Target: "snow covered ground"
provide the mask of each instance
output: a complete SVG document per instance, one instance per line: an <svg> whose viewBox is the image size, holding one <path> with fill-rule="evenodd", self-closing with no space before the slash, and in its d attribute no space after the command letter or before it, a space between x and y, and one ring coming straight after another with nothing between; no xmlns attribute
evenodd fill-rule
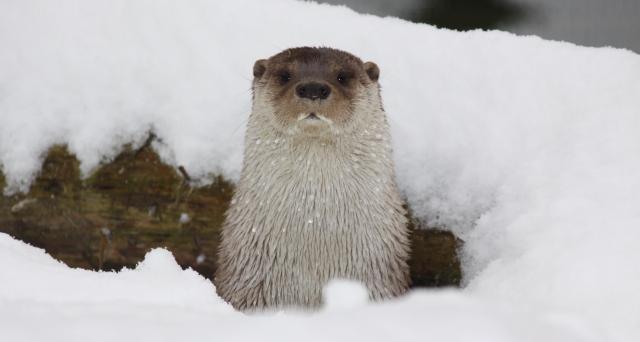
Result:
<svg viewBox="0 0 640 342"><path fill-rule="evenodd" d="M5 341L155 341L402 341L433 340L458 341L596 341L592 329L573 319L545 314L529 314L452 291L427 292L417 291L398 301L375 305L366 305L366 291L356 283L340 282L329 284L326 293L327 305L323 311L314 315L299 313L272 313L259 316L249 316L236 312L216 295L212 284L192 270L182 270L168 251L161 249L152 250L135 270L124 270L119 273L97 272L69 268L39 250L17 241L0 232L0 340Z"/></svg>
<svg viewBox="0 0 640 342"><path fill-rule="evenodd" d="M191 175L205 182L215 172L237 180L241 163L243 130L250 108L250 83L252 62L294 45L325 45L345 49L380 65L384 103L392 126L398 181L415 213L430 224L451 229L466 241L464 249L465 289L447 292L416 292L394 303L335 308L310 316L291 313L252 318L233 312L215 296L214 287L191 271L181 271L166 251L153 251L138 269L114 274L69 269L31 248L0 234L0 340L94 340L120 336L128 339L315 340L410 340L435 338L464 341L565 341L640 341L640 70L640 56L625 50L589 48L500 32L454 32L388 18L358 15L348 9L286 0L194 1L158 0L26 1L0 1L0 164L9 184L5 192L25 191L39 169L41 155L52 143L67 143L86 174L130 141L141 142L152 129L163 141L154 146L168 163L185 166ZM358 290L339 283L328 299L357 296Z"/></svg>

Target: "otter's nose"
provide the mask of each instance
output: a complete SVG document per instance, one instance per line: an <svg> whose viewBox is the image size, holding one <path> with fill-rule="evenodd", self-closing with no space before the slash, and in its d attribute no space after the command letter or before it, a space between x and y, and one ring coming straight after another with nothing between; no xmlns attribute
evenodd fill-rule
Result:
<svg viewBox="0 0 640 342"><path fill-rule="evenodd" d="M301 84L296 87L296 92L297 96L301 98L305 98L313 100L320 99L326 99L332 91L329 86L325 84L314 82L308 82L310 83Z"/></svg>

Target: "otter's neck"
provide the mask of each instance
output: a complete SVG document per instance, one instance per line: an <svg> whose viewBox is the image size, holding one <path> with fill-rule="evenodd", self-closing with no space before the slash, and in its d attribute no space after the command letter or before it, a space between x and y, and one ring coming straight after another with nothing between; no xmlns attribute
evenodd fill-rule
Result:
<svg viewBox="0 0 640 342"><path fill-rule="evenodd" d="M316 225L348 228L355 224L365 215L367 220L388 216L377 211L392 208L401 211L401 205L395 185L389 132L383 112L369 116L366 123L360 121L358 130L323 137L289 136L274 129L269 123L252 116L250 120L245 141L245 153L241 181L234 197L234 212L229 216L240 218L245 217L262 218L265 222L244 222L243 226L257 228L267 226L283 226ZM253 215L262 210L264 215ZM272 215L279 212L283 215Z"/></svg>

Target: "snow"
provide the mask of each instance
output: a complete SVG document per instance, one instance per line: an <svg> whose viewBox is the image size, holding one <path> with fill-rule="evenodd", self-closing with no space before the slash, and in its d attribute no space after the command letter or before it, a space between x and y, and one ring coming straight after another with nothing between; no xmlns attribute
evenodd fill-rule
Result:
<svg viewBox="0 0 640 342"><path fill-rule="evenodd" d="M161 140L153 145L167 163L185 166L191 177L204 183L218 172L236 181L240 170L244 127L250 108L252 62L294 45L325 45L347 50L380 65L383 98L392 128L398 182L415 214L430 225L452 230L464 240L465 288L455 292L417 292L394 303L358 306L357 300L337 311L328 310L312 316L289 313L250 318L225 309L210 284L192 272L179 270L166 251L153 251L137 269L116 274L71 270L28 247L2 236L0 319L1 340L33 340L46 335L64 341L119 336L166 339L192 335L194 340L225 336L235 339L287 340L299 337L337 340L357 336L372 339L416 339L425 336L455 340L555 340L640 341L640 125L640 56L626 50L584 47L494 31L456 32L385 18L357 14L345 8L283 0L197 1L147 0L41 1L1 1L0 6L0 164L8 182L6 193L26 191L39 169L43 153L52 143L66 143L79 159L85 175L116 154L126 142L142 143L151 129ZM46 320L43 335L24 327Z"/></svg>
<svg viewBox="0 0 640 342"><path fill-rule="evenodd" d="M0 291L0 338L4 341L111 341L120 339L141 341L281 341L352 341L356 340L383 341L414 341L426 338L456 341L593 341L594 332L581 322L565 321L561 318L534 315L505 308L452 291L417 291L402 299L381 304L366 304L366 291L360 285L345 281L330 282L325 292L327 308L316 314L284 312L250 316L237 312L215 295L213 284L191 270L181 270L167 250L159 249L151 250L135 269L118 272L95 272L69 268L54 260L43 252L0 233L0 281L3 285Z"/></svg>
<svg viewBox="0 0 640 342"><path fill-rule="evenodd" d="M181 213L180 217L179 218L179 223L184 224L188 223L191 219L189 215L186 213Z"/></svg>
<svg viewBox="0 0 640 342"><path fill-rule="evenodd" d="M356 281L342 280L334 280L325 287L323 295L325 299L325 308L329 310L344 310L362 306L368 302L368 293L365 287Z"/></svg>
<svg viewBox="0 0 640 342"><path fill-rule="evenodd" d="M124 270L117 274L106 272L96 272L79 269L70 269L64 264L52 258L42 250L31 247L4 234L0 234L0 280L2 284L0 291L0 301L46 303L53 305L61 305L70 303L100 305L115 302L122 302L132 305L142 305L146 304L189 307L199 305L217 308L221 312L231 312L232 308L215 296L215 290L211 282L201 277L193 270L182 270L168 250L156 249L149 252L135 270Z"/></svg>

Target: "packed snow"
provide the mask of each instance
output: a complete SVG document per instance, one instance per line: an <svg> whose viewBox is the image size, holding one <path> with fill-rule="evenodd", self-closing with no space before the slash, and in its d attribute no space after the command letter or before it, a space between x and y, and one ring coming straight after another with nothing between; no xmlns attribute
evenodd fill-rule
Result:
<svg viewBox="0 0 640 342"><path fill-rule="evenodd" d="M0 234L0 340L16 342L27 341L112 341L116 340L139 341L296 341L415 341L419 340L482 341L506 342L511 341L593 341L594 332L582 322L551 315L534 315L451 291L417 291L400 300L381 304L367 304L367 292L357 283L338 281L329 284L325 292L326 308L317 314L283 312L249 316L235 311L218 297L212 284L192 270L182 270L167 250L159 249L151 250L134 271L126 269L120 272L95 272L69 268L37 249L15 240L5 234Z"/></svg>
<svg viewBox="0 0 640 342"><path fill-rule="evenodd" d="M113 337L207 340L216 337L286 341L290 339L346 340L358 337L373 340L407 340L430 337L466 341L561 340L640 341L640 56L626 50L584 47L494 31L455 32L389 18L360 15L345 8L286 0L194 1L148 0L40 1L1 1L0 6L0 165L8 183L5 194L27 190L39 169L43 153L53 143L65 143L79 159L85 175L116 154L126 142L142 143L151 130L162 140L153 145L167 163L184 166L192 177L204 183L217 173L236 181L241 164L243 131L250 109L252 63L295 45L330 46L346 50L380 65L382 93L392 130L398 182L415 214L430 226L450 229L464 240L465 287L455 292L416 292L393 303L362 305L342 298L360 296L352 284L338 284L337 290L328 289L327 309L317 315L277 314L266 317L246 317L229 309L215 294L213 286L190 271L181 271L166 251L152 251L136 270L112 274L68 269L37 250L0 235L0 340L80 340ZM43 321L42 335L32 327Z"/></svg>

